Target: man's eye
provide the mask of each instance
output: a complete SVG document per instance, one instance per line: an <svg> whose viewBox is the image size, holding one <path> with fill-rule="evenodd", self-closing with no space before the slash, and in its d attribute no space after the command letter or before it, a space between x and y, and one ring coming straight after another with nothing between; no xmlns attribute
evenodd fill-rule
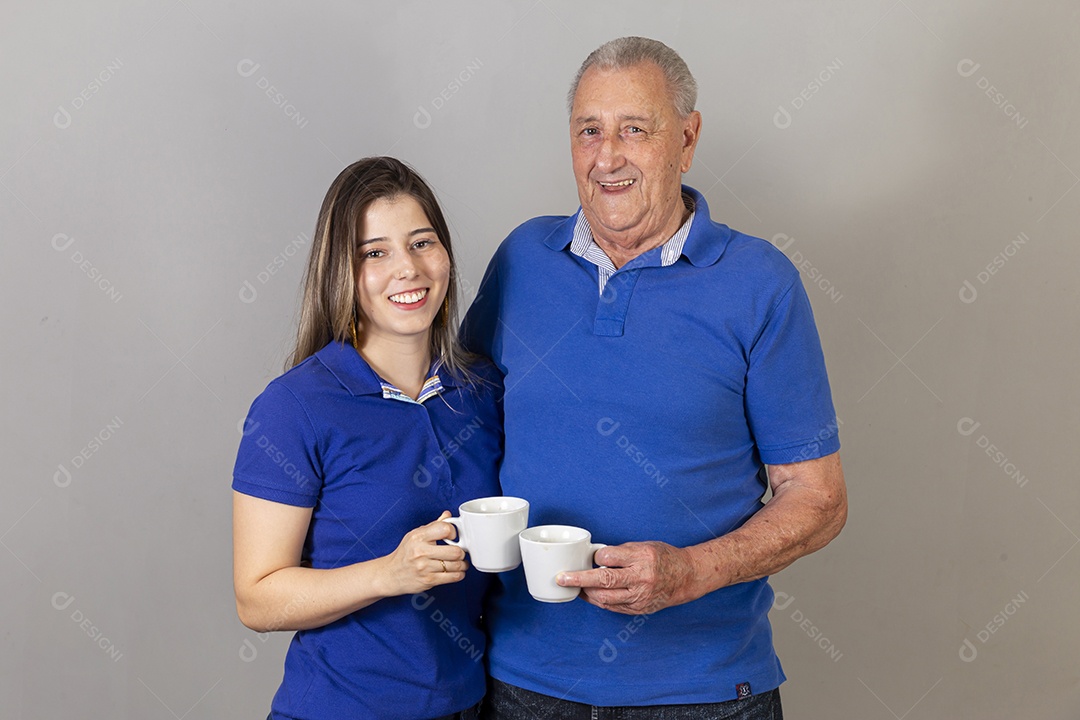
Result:
<svg viewBox="0 0 1080 720"><path fill-rule="evenodd" d="M630 126L632 127L627 128L627 132L633 134L639 133L644 131L640 128L635 126Z"/></svg>
<svg viewBox="0 0 1080 720"><path fill-rule="evenodd" d="M594 128L586 128L582 131L582 135L591 136L595 135L599 133L598 129Z"/></svg>

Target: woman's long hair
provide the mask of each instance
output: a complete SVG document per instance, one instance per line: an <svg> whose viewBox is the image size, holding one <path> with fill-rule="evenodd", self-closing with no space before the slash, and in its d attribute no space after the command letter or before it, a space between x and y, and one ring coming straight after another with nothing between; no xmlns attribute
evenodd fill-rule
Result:
<svg viewBox="0 0 1080 720"><path fill-rule="evenodd" d="M296 345L286 365L286 369L294 367L332 341L351 342L354 321L358 318L356 288L359 254L357 250L365 211L376 200L407 196L414 198L425 212L449 258L448 302L437 312L430 336L432 358L440 360L444 368L459 379L471 382L477 378L467 369L477 358L463 349L457 340L458 288L456 268L448 226L432 190L417 172L401 161L390 157L369 157L358 161L344 169L330 186L320 210L306 271ZM363 332L362 323L358 323L357 332Z"/></svg>

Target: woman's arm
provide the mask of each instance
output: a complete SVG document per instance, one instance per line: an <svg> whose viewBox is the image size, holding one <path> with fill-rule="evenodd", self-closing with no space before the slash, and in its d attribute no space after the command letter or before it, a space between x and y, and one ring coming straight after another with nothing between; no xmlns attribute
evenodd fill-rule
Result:
<svg viewBox="0 0 1080 720"><path fill-rule="evenodd" d="M389 555L335 569L314 569L300 566L301 556L313 509L273 502L234 491L233 531L234 547L234 587L239 618L244 625L259 632L309 629L323 626L386 597L423 592L433 586L461 581L468 566L461 548L436 544L440 540L455 537L455 527L439 519L407 533L395 551Z"/></svg>

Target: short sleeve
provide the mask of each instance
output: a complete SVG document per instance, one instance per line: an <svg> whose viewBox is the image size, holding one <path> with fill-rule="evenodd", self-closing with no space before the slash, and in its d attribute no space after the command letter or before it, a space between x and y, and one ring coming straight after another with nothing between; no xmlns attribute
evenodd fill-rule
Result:
<svg viewBox="0 0 1080 720"><path fill-rule="evenodd" d="M317 448L317 437L307 411L291 390L278 382L272 382L253 403L246 419L234 469L232 488L239 492L275 502L304 507L314 507L322 485L322 476Z"/></svg>
<svg viewBox="0 0 1080 720"><path fill-rule="evenodd" d="M838 426L819 338L810 304L800 280L796 277L793 283L777 302L751 349L746 390L747 417L762 461L767 464L785 464L820 458L839 450Z"/></svg>

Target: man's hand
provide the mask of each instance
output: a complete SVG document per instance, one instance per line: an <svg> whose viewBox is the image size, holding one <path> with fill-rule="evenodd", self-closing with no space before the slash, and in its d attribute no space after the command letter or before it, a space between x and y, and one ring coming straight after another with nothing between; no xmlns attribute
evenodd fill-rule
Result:
<svg viewBox="0 0 1080 720"><path fill-rule="evenodd" d="M606 566L590 570L561 573L556 580L559 585L569 587L581 587L583 599L603 609L631 615L650 614L667 607L693 601L705 593L697 590L696 574L691 550L677 548L662 542L631 542L625 544L603 548L596 553L595 563Z"/></svg>
<svg viewBox="0 0 1080 720"><path fill-rule="evenodd" d="M660 542L633 542L601 549L596 554L596 562L607 567L584 571L563 573L557 578L558 585L583 587L583 598L601 608L627 614L648 614L664 608L689 602L720 588L773 575L800 558L825 546L839 533L847 518L846 488L838 452L825 457L783 465L768 465L768 473L774 497L740 528L702 544L679 548Z"/></svg>

